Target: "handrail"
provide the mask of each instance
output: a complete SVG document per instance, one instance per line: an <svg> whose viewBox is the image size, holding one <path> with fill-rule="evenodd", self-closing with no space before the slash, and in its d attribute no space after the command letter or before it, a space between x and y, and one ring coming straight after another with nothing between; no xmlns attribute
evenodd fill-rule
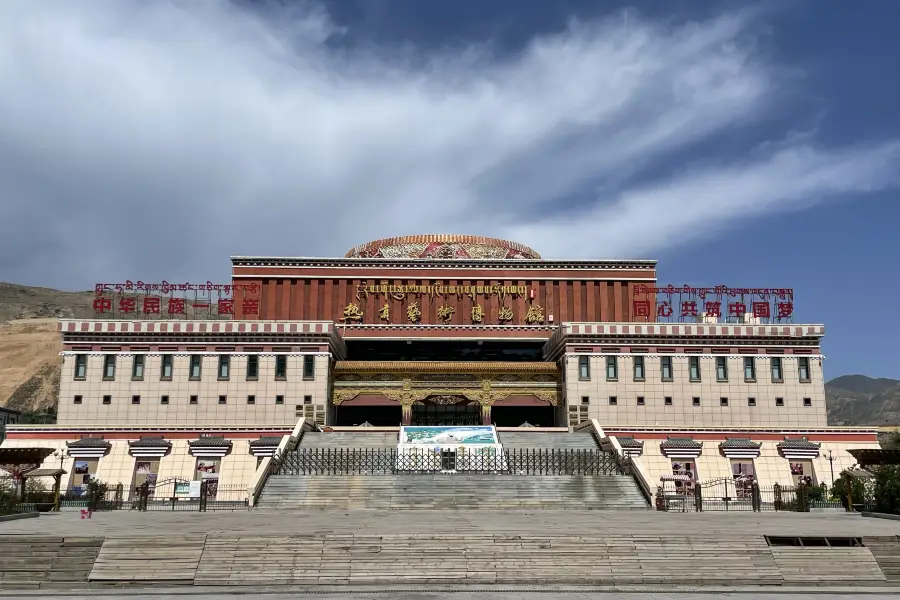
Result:
<svg viewBox="0 0 900 600"><path fill-rule="evenodd" d="M300 418L289 436L284 436L278 446L272 457L264 457L248 488L248 509L256 505L268 479L274 470L279 457L289 450L296 448L299 444L305 432L318 430L314 422L309 421L305 418Z"/></svg>
<svg viewBox="0 0 900 600"><path fill-rule="evenodd" d="M631 456L626 455L621 445L615 436L607 436L600 425L598 419L591 419L590 422L593 427L593 433L601 443L606 442L619 457L628 465L631 475L648 504L653 508L655 494L650 484L649 476L642 462L639 457Z"/></svg>

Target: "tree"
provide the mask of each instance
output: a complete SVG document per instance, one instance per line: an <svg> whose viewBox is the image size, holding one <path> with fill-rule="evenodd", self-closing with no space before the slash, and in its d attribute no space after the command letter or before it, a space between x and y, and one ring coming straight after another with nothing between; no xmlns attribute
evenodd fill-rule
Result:
<svg viewBox="0 0 900 600"><path fill-rule="evenodd" d="M875 470L875 485L874 498L877 512L895 514L900 514L900 465L884 465Z"/></svg>

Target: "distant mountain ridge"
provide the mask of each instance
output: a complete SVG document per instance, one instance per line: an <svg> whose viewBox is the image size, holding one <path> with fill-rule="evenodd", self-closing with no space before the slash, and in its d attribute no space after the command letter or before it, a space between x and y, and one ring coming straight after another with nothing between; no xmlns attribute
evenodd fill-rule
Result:
<svg viewBox="0 0 900 600"><path fill-rule="evenodd" d="M875 426L900 425L900 380L885 378L872 378L862 375L846 375L828 381L825 386L828 421L830 425L868 425Z"/></svg>

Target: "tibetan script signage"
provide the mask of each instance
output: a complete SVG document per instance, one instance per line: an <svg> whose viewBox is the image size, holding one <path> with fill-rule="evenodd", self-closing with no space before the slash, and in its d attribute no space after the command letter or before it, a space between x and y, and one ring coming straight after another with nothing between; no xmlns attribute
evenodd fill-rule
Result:
<svg viewBox="0 0 900 600"><path fill-rule="evenodd" d="M114 284L96 283L93 304L94 313L100 318L126 319L131 318L149 319L153 318L232 319L235 312L235 301L240 302L243 315L259 315L259 284L215 284L209 281L200 284L186 283L150 283L126 281ZM242 292L240 300L236 300L233 294L238 290Z"/></svg>
<svg viewBox="0 0 900 600"><path fill-rule="evenodd" d="M792 322L794 309L794 290L790 288L731 288L724 286L705 288L669 285L664 287L638 285L633 288L632 313L633 320L651 322L718 322L741 323L769 323Z"/></svg>
<svg viewBox="0 0 900 600"><path fill-rule="evenodd" d="M434 284L416 285L390 284L383 282L379 284L366 284L357 286L356 294L357 300L362 300L371 295L401 301L410 295L431 297L468 296L474 300L476 296L497 296L501 298L508 296L516 297L525 296L527 292L526 286L492 284L494 285L452 285Z"/></svg>

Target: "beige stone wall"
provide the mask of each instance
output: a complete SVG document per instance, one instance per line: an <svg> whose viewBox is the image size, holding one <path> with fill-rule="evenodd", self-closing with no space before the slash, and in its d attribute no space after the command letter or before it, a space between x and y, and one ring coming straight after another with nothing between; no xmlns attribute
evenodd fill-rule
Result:
<svg viewBox="0 0 900 600"><path fill-rule="evenodd" d="M832 484L831 470L827 456L830 450L833 457L834 477L839 478L841 471L854 465L856 460L846 450L861 448L878 448L878 443L850 442L822 442L819 458L812 460L815 480L819 483ZM792 486L794 481L790 471L790 460L784 458L778 453L776 441L764 441L761 446L759 457L753 460L754 469L759 486L768 487L777 483L783 486ZM695 461L698 481L705 482L721 478L732 478L731 460L721 455L718 446L724 439L724 435L721 440L704 440L702 453L697 459L684 459ZM659 485L662 477L672 474L672 461L682 459L671 459L663 455L660 449L661 439L645 439L643 454L640 458L650 477L653 485Z"/></svg>
<svg viewBox="0 0 900 600"><path fill-rule="evenodd" d="M145 461L157 459L137 458L130 455L128 440L110 440L111 447L109 453L98 460L96 477L113 487L120 483L127 488L133 485L135 464L137 460ZM239 439L233 441L231 453L221 459L219 482L219 486L240 487L245 489L251 482L256 469L257 458L249 453L249 440ZM193 480L197 457L190 455L188 440L169 440L173 443L169 454L159 459L158 481L176 478ZM66 442L75 442L75 438L70 439L48 440L6 439L1 447L38 447L53 448L66 452ZM71 488L75 459L67 456L63 461L62 468L69 472L62 480L64 490ZM60 461L50 456L44 462L40 468L60 468ZM52 480L46 479L45 483L49 489L52 485Z"/></svg>
<svg viewBox="0 0 900 600"><path fill-rule="evenodd" d="M645 381L635 381L633 377L633 355L618 355L618 381L608 381L606 377L606 355L589 354L590 380L580 380L579 372L579 354L571 353L565 357L566 383L566 402L568 406L583 406L583 397L589 397L588 418L597 418L602 426L653 425L678 427L705 426L822 427L827 425L823 375L820 357L810 356L811 382L801 383L798 375L797 356L782 355L783 383L772 383L769 356L756 356L756 383L745 383L743 373L743 355L728 355L728 382L717 382L715 355L698 355L701 367L701 382L691 382L689 375L689 357L684 355L671 356L673 364L673 382L662 382L660 355L643 355L645 366ZM747 406L749 397L756 398L756 407ZM667 396L672 397L672 406L666 406L663 399ZM777 397L784 398L784 406L776 406ZM700 406L693 406L693 397L700 397ZM616 405L610 405L609 396L616 396ZM811 406L805 407L803 398L810 398ZM721 406L722 397L728 398L728 406ZM638 404L638 396L644 397L644 406Z"/></svg>
<svg viewBox="0 0 900 600"><path fill-rule="evenodd" d="M201 380L192 382L189 377L190 354L173 354L173 375L171 381L161 380L161 355L145 353L144 377L140 382L132 379L133 353L116 354L116 375L114 381L105 381L102 374L104 354L96 353L87 355L87 377L83 380L75 380L75 354L66 353L61 380L58 424L64 425L81 425L240 426L269 425L293 426L299 416L323 417L326 413L330 356L322 354L315 355L315 377L311 380L302 379L303 354L287 354L287 380L275 380L275 354L259 354L259 378L249 382L246 377L247 354L230 354L230 377L226 382L218 379L218 354L202 353ZM312 404L300 410L307 414L297 414L297 406L303 406L306 395L312 396ZM111 404L106 405L101 402L106 394L111 396ZM198 396L198 404L190 404L190 395ZM169 397L168 405L160 404L163 394ZM284 404L276 404L277 395L284 396ZM248 395L255 395L255 404L248 404ZM140 404L134 404L131 398L136 395L140 396ZM75 395L81 395L81 404L74 404ZM219 398L226 395L226 404L219 404Z"/></svg>

